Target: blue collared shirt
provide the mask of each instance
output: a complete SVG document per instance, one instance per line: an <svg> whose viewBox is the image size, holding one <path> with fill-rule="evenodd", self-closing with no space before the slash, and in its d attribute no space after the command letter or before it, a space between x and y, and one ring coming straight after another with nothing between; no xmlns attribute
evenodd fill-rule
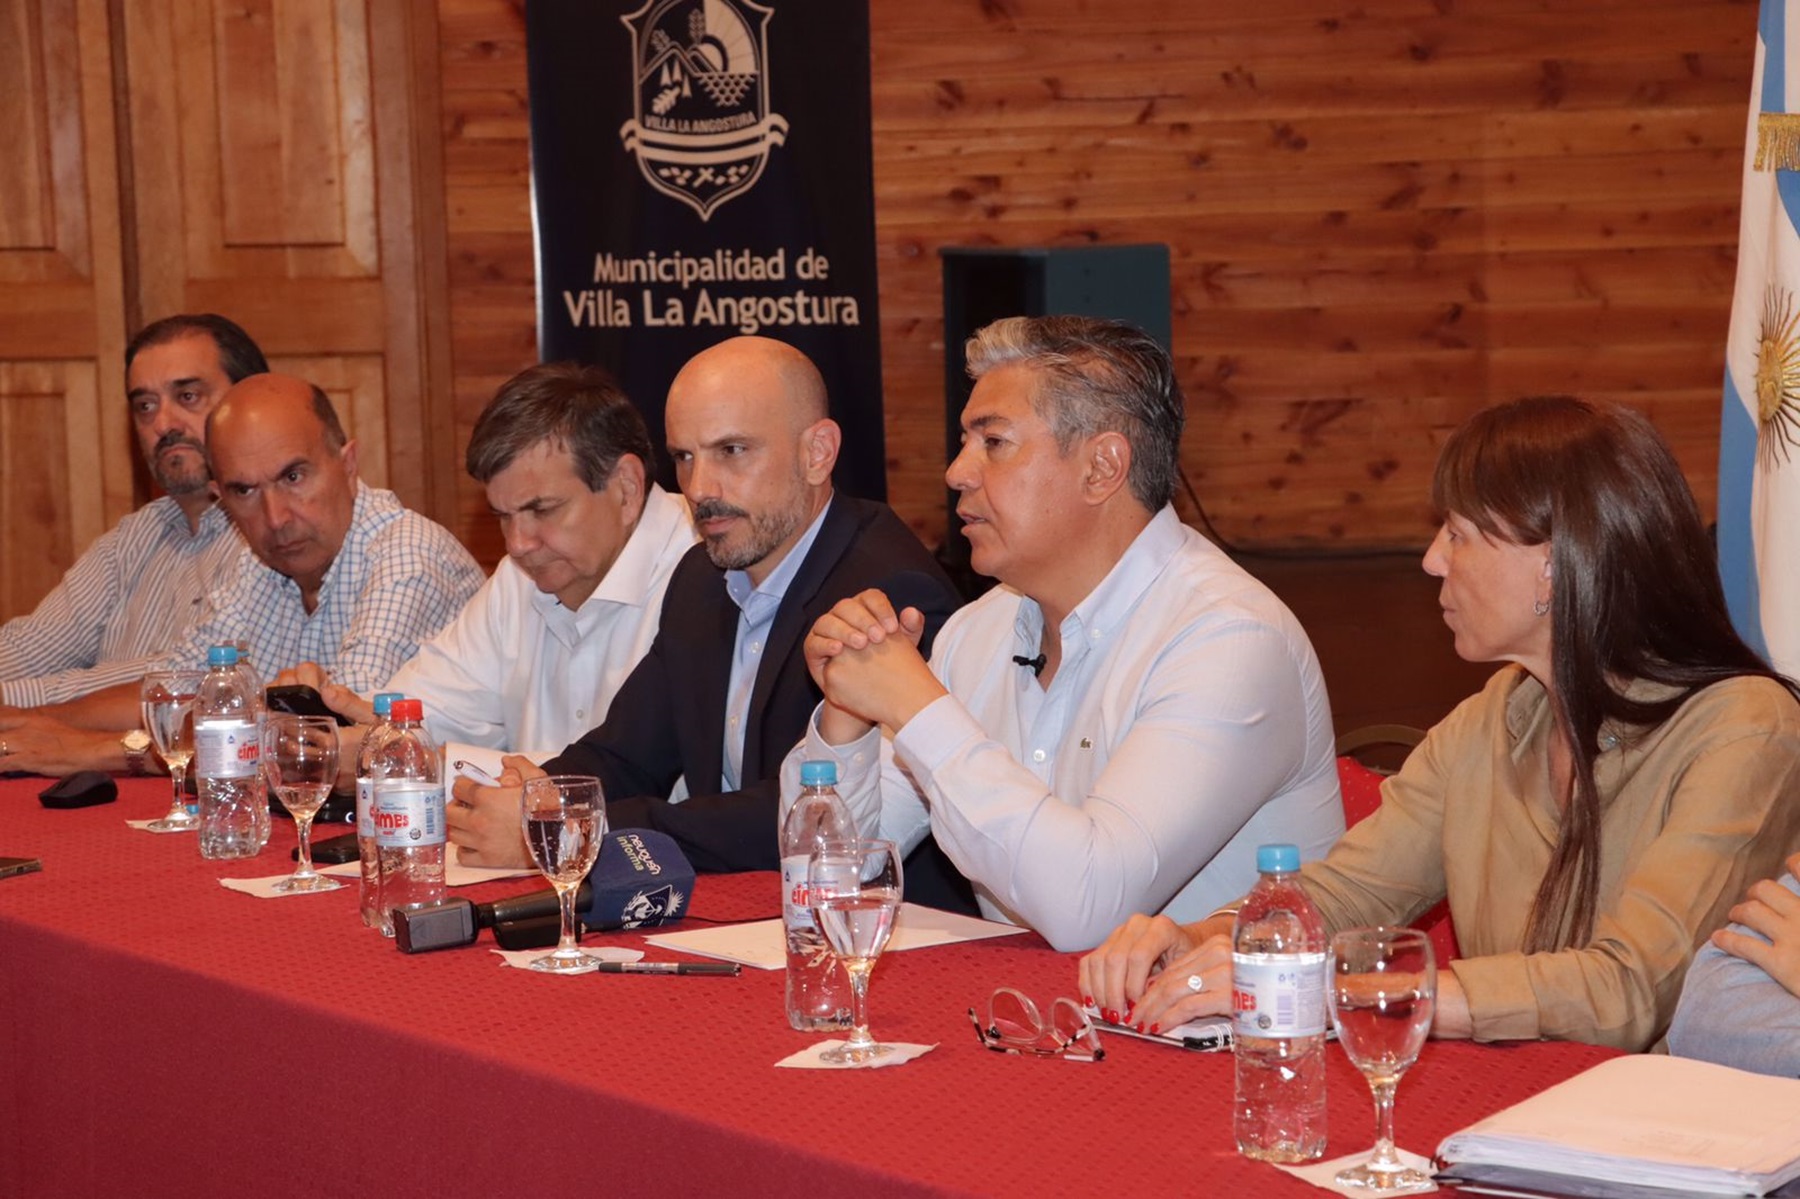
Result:
<svg viewBox="0 0 1800 1199"><path fill-rule="evenodd" d="M726 592L740 610L728 690L723 751L722 790L728 792L740 789L746 720L764 646L787 590L810 551L830 507L829 499L805 532L759 586L754 586L746 572L734 569L725 573Z"/></svg>

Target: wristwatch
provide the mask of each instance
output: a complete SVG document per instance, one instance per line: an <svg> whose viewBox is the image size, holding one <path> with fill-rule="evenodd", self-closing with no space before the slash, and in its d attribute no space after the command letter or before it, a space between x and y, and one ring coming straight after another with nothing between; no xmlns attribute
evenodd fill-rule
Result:
<svg viewBox="0 0 1800 1199"><path fill-rule="evenodd" d="M124 734L120 740L120 746L125 755L127 771L133 777L147 775L148 752L151 746L151 737L143 729L134 729Z"/></svg>

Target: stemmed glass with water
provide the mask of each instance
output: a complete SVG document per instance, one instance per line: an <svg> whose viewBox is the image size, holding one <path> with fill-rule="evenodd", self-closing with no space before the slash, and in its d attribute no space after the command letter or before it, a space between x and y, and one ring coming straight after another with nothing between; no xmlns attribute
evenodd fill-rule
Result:
<svg viewBox="0 0 1800 1199"><path fill-rule="evenodd" d="M1433 1023L1437 974L1429 937L1416 930L1381 927L1346 930L1335 935L1331 944L1329 1000L1338 1039L1353 1064L1363 1073L1373 1091L1377 1122L1376 1144L1370 1160L1337 1173L1337 1184L1375 1194L1392 1194L1430 1187L1432 1175L1407 1165L1395 1151L1393 1124L1394 1098L1401 1075L1416 1061Z"/></svg>
<svg viewBox="0 0 1800 1199"><path fill-rule="evenodd" d="M327 800L336 778L339 750L337 726L331 718L269 713L265 719L261 760L268 781L295 822L299 840L299 861L294 873L272 886L280 893L331 891L343 884L314 870L311 854L311 829L314 816Z"/></svg>
<svg viewBox="0 0 1800 1199"><path fill-rule="evenodd" d="M818 849L808 862L807 903L814 909L821 932L836 959L848 975L852 992L852 1032L844 1044L819 1054L823 1061L840 1064L860 1064L894 1052L894 1046L876 1043L868 1029L867 992L870 973L889 940L902 899L903 877L900 856L893 842L882 840L831 841Z"/></svg>
<svg viewBox="0 0 1800 1199"><path fill-rule="evenodd" d="M172 781L173 798L171 808L165 816L150 823L147 828L156 832L190 831L198 827L198 812L188 807L185 794L186 772L194 751L192 708L204 672L195 670L153 671L145 675L140 684L140 703L143 722L157 753L168 768Z"/></svg>
<svg viewBox="0 0 1800 1199"><path fill-rule="evenodd" d="M601 960L581 952L574 911L575 894L596 861L607 826L601 784L595 777L567 775L529 779L524 786L522 816L524 837L534 863L556 890L561 914L561 931L557 949L528 963L533 970L555 973L580 973L595 969Z"/></svg>

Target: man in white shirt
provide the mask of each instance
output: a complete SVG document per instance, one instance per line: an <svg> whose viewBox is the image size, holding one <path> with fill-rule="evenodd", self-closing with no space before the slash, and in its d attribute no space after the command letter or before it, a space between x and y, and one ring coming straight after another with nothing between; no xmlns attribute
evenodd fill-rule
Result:
<svg viewBox="0 0 1800 1199"><path fill-rule="evenodd" d="M126 350L126 387L133 428L149 472L163 493L95 540L33 612L0 625L0 702L18 708L34 708L68 700L142 675L142 660L165 649L194 620L203 598L243 543L215 503L205 453L205 418L232 384L269 367L254 341L234 322L213 314L181 314L152 322L133 338Z"/></svg>
<svg viewBox="0 0 1800 1199"><path fill-rule="evenodd" d="M987 915L1032 926L1061 951L1090 948L1132 912L1160 912L1191 920L1249 889L1259 842L1296 842L1306 857L1321 856L1344 830L1325 687L1307 636L1276 597L1178 519L1172 507L1184 410L1169 358L1154 341L1130 326L1087 318L1051 317L997 321L969 340L967 361L976 385L962 416L963 446L947 471L976 570L1004 584L950 618L927 663L916 647L919 619L874 590L841 602L814 624L803 652L826 698L783 770L783 797L794 796L801 759L832 757L859 826L910 846L928 830L973 885Z"/></svg>
<svg viewBox="0 0 1800 1199"><path fill-rule="evenodd" d="M731 337L693 357L672 381L665 410L667 446L701 538L671 577L653 646L622 686L607 718L544 765L550 773L595 775L603 782L612 826L650 828L672 836L698 871L773 870L780 860L774 819L780 763L820 698L798 650L807 629L837 601L875 586L920 610L927 640L959 602L952 585L909 528L885 505L835 492L831 479L841 438L819 370L800 350L771 338ZM458 780L447 830L465 865L512 865L529 863L518 820L519 787L531 763L509 757L501 789ZM907 864L920 895L954 904L957 884L929 846Z"/></svg>
<svg viewBox="0 0 1800 1199"><path fill-rule="evenodd" d="M649 478L652 448L642 416L603 370L569 362L529 367L503 385L477 419L465 459L466 470L482 485L504 536L507 556L452 623L428 642L381 688L423 700L427 728L440 743L453 741L540 758L549 756L603 721L619 686L652 644L670 575L697 538L684 503ZM295 678L318 686L329 705L365 724L373 717L367 700L303 667Z"/></svg>

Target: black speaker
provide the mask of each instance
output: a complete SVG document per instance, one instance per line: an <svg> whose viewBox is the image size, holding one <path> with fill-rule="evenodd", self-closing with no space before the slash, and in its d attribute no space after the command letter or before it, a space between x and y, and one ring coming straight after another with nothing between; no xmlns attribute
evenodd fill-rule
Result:
<svg viewBox="0 0 1800 1199"><path fill-rule="evenodd" d="M973 386L967 375L964 345L970 335L992 321L1010 316L1079 315L1122 320L1138 326L1172 353L1170 253L1165 244L1055 248L940 248L944 288L946 465L960 448L960 415ZM969 599L993 584L969 571L968 548L955 515L955 494L946 490L946 536L937 556Z"/></svg>

